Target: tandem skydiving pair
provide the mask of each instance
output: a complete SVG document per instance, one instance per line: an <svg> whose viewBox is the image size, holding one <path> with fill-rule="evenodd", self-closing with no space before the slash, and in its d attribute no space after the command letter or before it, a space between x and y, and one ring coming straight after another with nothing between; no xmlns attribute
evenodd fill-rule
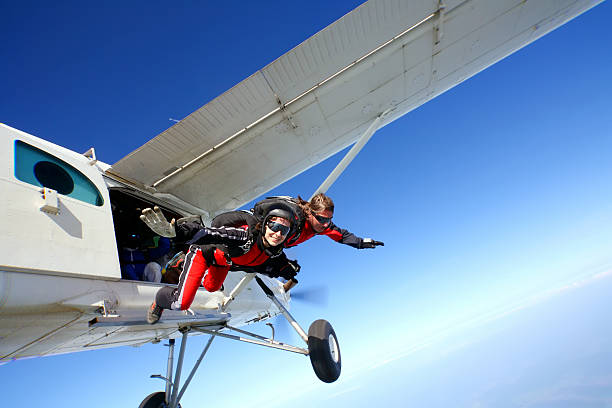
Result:
<svg viewBox="0 0 612 408"><path fill-rule="evenodd" d="M300 269L298 263L286 257L282 249L295 246L317 235L326 235L337 242L352 246L358 249L374 248L385 243L368 238L360 238L346 230L338 227L332 221L334 207L333 200L321 192L308 202L300 198L284 197L271 197L257 203L251 211L233 211L222 214L214 218L210 228L191 218L168 222L159 208L143 210L142 220L156 233L189 245L183 264L177 287L167 286L160 289L147 314L147 321L152 324L159 320L164 309L185 310L189 308L200 285L210 292L221 290L230 269L260 273L272 277L280 277L287 280L283 288L287 291L297 284L296 276Z"/></svg>

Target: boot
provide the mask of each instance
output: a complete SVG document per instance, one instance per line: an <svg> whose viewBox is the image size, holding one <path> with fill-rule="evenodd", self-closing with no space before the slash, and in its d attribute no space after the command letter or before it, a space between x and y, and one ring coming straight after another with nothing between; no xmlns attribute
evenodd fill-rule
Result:
<svg viewBox="0 0 612 408"><path fill-rule="evenodd" d="M163 309L157 305L155 301L151 304L151 305L147 312L147 322L150 324L154 324L158 322L163 312Z"/></svg>

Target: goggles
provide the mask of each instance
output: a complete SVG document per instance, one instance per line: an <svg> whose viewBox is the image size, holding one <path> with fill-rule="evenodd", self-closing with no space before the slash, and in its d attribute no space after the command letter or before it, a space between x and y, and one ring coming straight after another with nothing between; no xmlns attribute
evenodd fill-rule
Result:
<svg viewBox="0 0 612 408"><path fill-rule="evenodd" d="M290 226L287 226L283 224L279 223L275 221L269 221L266 225L270 230L274 232L278 232L280 231L283 236L287 235L288 234L290 230Z"/></svg>
<svg viewBox="0 0 612 408"><path fill-rule="evenodd" d="M318 215L313 212L311 213L318 222L323 225L328 225L330 222L331 224L332 217L325 217Z"/></svg>

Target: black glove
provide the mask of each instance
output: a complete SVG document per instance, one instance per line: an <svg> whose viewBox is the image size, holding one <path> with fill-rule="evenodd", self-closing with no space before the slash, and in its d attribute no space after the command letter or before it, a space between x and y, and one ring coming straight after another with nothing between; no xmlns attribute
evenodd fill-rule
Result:
<svg viewBox="0 0 612 408"><path fill-rule="evenodd" d="M301 268L296 260L291 260L287 259L287 263L279 268L278 272L278 276L283 278L287 280L293 279L297 282L295 277Z"/></svg>
<svg viewBox="0 0 612 408"><path fill-rule="evenodd" d="M374 240L370 238L364 238L362 241L360 248L360 249L367 248L374 248L377 246L384 246L384 242Z"/></svg>

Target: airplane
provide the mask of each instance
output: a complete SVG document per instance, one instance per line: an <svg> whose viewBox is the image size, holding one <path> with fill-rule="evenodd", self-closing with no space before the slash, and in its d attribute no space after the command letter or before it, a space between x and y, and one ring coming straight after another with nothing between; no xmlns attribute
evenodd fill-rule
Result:
<svg viewBox="0 0 612 408"><path fill-rule="evenodd" d="M0 320L2 361L124 345L135 345L182 337L182 350L189 336L203 332L222 337L230 330L282 313L291 299L278 282L259 275L262 286L248 274L231 274L227 281L228 293L198 293L192 315L168 314L156 327L145 324L143 313L161 284L122 279L117 248L128 233L141 229L135 209L157 204L173 217L200 215L207 222L216 214L239 207L348 146L355 145L318 191L326 190L377 129L389 123L600 2L497 2L493 4L472 1L399 3L371 0L215 99L112 166L97 160L93 148L82 155L4 125L1 129L6 166L0 180L6 199L2 204L4 219L21 219L19 229L15 223L3 224L1 274L3 291ZM168 381L166 391L148 397L143 403L177 405L184 390L177 386L181 370L177 368L174 382ZM256 339L251 342L309 355L311 350L280 344L272 339ZM253 165L247 173L235 167L249 156L265 159L266 167ZM52 293L40 291L24 300L22 295L33 287L56 287ZM339 345L331 338L330 355L339 370ZM382 10L382 21L361 24L367 17ZM320 53L333 47L333 59ZM26 232L35 227L40 233L33 238Z"/></svg>

